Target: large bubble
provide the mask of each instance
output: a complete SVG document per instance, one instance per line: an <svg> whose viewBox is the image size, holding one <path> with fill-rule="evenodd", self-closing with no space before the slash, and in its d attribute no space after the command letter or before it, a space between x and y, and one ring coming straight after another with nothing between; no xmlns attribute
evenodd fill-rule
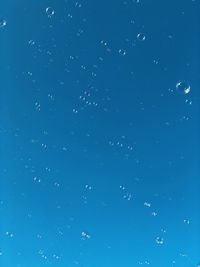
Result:
<svg viewBox="0 0 200 267"><path fill-rule="evenodd" d="M188 94L190 92L191 88L189 84L185 82L179 81L176 85L176 87L177 91L181 93L182 94Z"/></svg>

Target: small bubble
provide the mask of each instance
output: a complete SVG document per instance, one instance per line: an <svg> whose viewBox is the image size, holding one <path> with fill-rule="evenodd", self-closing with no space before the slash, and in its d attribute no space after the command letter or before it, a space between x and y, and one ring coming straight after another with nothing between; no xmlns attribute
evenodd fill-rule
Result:
<svg viewBox="0 0 200 267"><path fill-rule="evenodd" d="M126 55L126 51L122 49L119 49L118 53L122 56L125 56Z"/></svg>
<svg viewBox="0 0 200 267"><path fill-rule="evenodd" d="M157 237L156 239L156 243L159 245L163 245L164 241L164 239L160 237Z"/></svg>
<svg viewBox="0 0 200 267"><path fill-rule="evenodd" d="M11 238L13 238L14 234L10 232L7 231L5 234L7 236Z"/></svg>
<svg viewBox="0 0 200 267"><path fill-rule="evenodd" d="M54 9L51 7L47 7L46 9L46 13L49 18L51 18L55 13Z"/></svg>
<svg viewBox="0 0 200 267"><path fill-rule="evenodd" d="M90 190L92 190L92 186L91 186L87 184L86 186L85 184L85 189Z"/></svg>
<svg viewBox="0 0 200 267"><path fill-rule="evenodd" d="M149 209L151 207L151 203L145 202L144 201L144 206L148 207Z"/></svg>
<svg viewBox="0 0 200 267"><path fill-rule="evenodd" d="M192 103L192 100L186 99L185 102L186 104L191 105L192 105L193 101Z"/></svg>
<svg viewBox="0 0 200 267"><path fill-rule="evenodd" d="M82 240L86 240L91 238L90 234L86 233L88 232L83 231L81 234L81 238Z"/></svg>
<svg viewBox="0 0 200 267"><path fill-rule="evenodd" d="M101 40L101 42L100 42L102 46L107 46L107 42L105 40Z"/></svg>
<svg viewBox="0 0 200 267"><path fill-rule="evenodd" d="M177 91L183 94L188 94L190 92L191 88L189 84L185 82L178 82L176 85L176 87Z"/></svg>
<svg viewBox="0 0 200 267"><path fill-rule="evenodd" d="M30 46L34 46L35 45L35 41L33 40L29 40L28 43Z"/></svg>
<svg viewBox="0 0 200 267"><path fill-rule="evenodd" d="M186 224L190 224L190 221L188 219L184 219L183 222Z"/></svg>
<svg viewBox="0 0 200 267"><path fill-rule="evenodd" d="M0 28L1 28L5 27L7 23L6 20L2 19L0 19Z"/></svg>
<svg viewBox="0 0 200 267"><path fill-rule="evenodd" d="M146 35L145 37L144 33L139 33L137 36L137 40L140 41L145 41L146 39Z"/></svg>

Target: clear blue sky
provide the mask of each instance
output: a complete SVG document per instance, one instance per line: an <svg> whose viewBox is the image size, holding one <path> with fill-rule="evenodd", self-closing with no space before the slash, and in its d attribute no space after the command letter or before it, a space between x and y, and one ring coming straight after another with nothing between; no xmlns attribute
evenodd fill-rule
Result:
<svg viewBox="0 0 200 267"><path fill-rule="evenodd" d="M7 267L151 267L197 267L200 261L200 168L199 114L200 98L200 51L200 2L196 0L171 0L167 1L149 0L104 0L46 1L5 0L0 3L0 267Z"/></svg>

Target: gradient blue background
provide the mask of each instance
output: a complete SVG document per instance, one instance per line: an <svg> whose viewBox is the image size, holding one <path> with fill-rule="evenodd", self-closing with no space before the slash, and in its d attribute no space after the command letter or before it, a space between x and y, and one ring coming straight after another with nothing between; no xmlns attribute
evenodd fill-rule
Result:
<svg viewBox="0 0 200 267"><path fill-rule="evenodd" d="M200 52L200 2L189 0L154 1L150 0L111 0L43 1L4 0L0 1L0 18L7 20L7 25L0 29L0 202L0 267L41 267L45 266L72 267L133 267L142 266L165 267L184 267L197 266L200 260L200 168L199 118ZM177 92L175 84L180 81L186 81L191 87L191 92L186 95ZM44 9L50 6L56 11L52 17L48 17ZM143 42L137 39L138 33L144 33L146 38ZM156 244L156 237L163 239L163 244ZM82 239L81 232L86 233L90 238ZM150 203L149 207L143 203Z"/></svg>

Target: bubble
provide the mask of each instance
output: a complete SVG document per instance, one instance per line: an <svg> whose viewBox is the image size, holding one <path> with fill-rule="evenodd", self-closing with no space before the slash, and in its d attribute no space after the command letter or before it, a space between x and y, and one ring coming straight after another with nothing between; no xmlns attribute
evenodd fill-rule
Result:
<svg viewBox="0 0 200 267"><path fill-rule="evenodd" d="M86 240L91 238L91 235L88 233L84 231L81 233L81 238L82 240Z"/></svg>
<svg viewBox="0 0 200 267"><path fill-rule="evenodd" d="M88 190L92 190L92 186L91 186L87 184L86 186L85 184L85 189Z"/></svg>
<svg viewBox="0 0 200 267"><path fill-rule="evenodd" d="M190 221L188 219L184 219L183 222L186 224L190 224Z"/></svg>
<svg viewBox="0 0 200 267"><path fill-rule="evenodd" d="M137 40L140 41L145 41L146 37L144 34L145 33L139 33L137 36Z"/></svg>
<svg viewBox="0 0 200 267"><path fill-rule="evenodd" d="M176 88L178 91L179 92L183 94L188 94L190 92L191 88L189 84L185 82L177 82L176 87Z"/></svg>
<svg viewBox="0 0 200 267"><path fill-rule="evenodd" d="M151 207L151 203L145 202L144 201L144 206L148 207L149 209Z"/></svg>
<svg viewBox="0 0 200 267"><path fill-rule="evenodd" d="M159 245L163 245L164 241L164 239L160 237L157 237L156 239L156 243Z"/></svg>
<svg viewBox="0 0 200 267"><path fill-rule="evenodd" d="M35 41L33 40L29 40L28 43L30 46L34 46L35 45Z"/></svg>
<svg viewBox="0 0 200 267"><path fill-rule="evenodd" d="M46 13L49 18L53 16L55 13L54 9L51 7L47 7L46 9Z"/></svg>
<svg viewBox="0 0 200 267"><path fill-rule="evenodd" d="M14 234L8 231L4 234L7 236L11 238L13 238Z"/></svg>
<svg viewBox="0 0 200 267"><path fill-rule="evenodd" d="M2 19L0 19L0 28L1 28L5 27L7 23L6 20Z"/></svg>
<svg viewBox="0 0 200 267"><path fill-rule="evenodd" d="M125 56L126 55L126 51L122 49L119 49L118 53L122 56Z"/></svg>

